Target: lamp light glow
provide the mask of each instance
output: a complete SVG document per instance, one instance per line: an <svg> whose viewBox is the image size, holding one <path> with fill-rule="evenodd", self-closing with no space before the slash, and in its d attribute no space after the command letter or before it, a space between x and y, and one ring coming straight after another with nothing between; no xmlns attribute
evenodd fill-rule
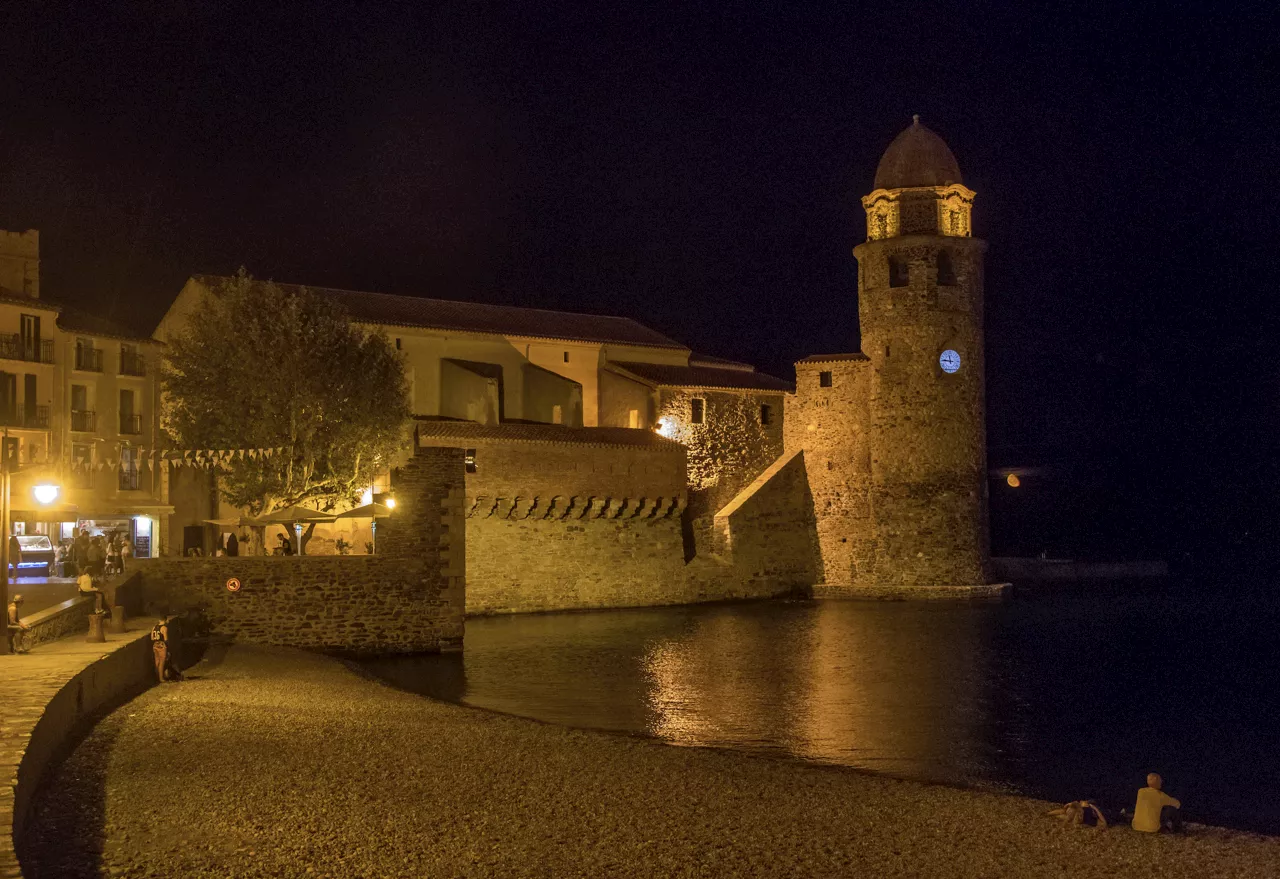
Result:
<svg viewBox="0 0 1280 879"><path fill-rule="evenodd" d="M389 497L385 499L385 506L389 509L395 509L396 505L396 499L393 497Z"/></svg>
<svg viewBox="0 0 1280 879"><path fill-rule="evenodd" d="M39 484L34 486L32 491L34 499L41 505L48 505L54 503L57 499L59 495L59 486L52 484Z"/></svg>
<svg viewBox="0 0 1280 879"><path fill-rule="evenodd" d="M1016 474L1010 473L1005 479L1010 488L1018 488L1021 484L1020 478Z"/></svg>

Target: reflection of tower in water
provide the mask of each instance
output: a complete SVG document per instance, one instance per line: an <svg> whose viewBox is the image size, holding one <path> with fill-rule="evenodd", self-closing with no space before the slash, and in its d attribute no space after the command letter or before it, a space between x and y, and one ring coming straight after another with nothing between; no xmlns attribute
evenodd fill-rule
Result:
<svg viewBox="0 0 1280 879"><path fill-rule="evenodd" d="M650 733L674 743L688 745L724 745L790 753L804 758L936 781L979 784L989 777L986 637L988 615L981 607L959 614L954 606L825 602L746 611L742 607L706 618L682 636L655 642L645 656L644 667L649 683Z"/></svg>

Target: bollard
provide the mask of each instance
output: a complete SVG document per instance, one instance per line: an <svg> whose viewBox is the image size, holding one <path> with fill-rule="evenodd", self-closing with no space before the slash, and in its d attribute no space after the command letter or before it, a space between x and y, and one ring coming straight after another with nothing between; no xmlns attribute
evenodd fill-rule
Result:
<svg viewBox="0 0 1280 879"><path fill-rule="evenodd" d="M122 634L126 632L125 617L125 608L119 605L116 605L111 608L111 618L109 632L116 634Z"/></svg>
<svg viewBox="0 0 1280 879"><path fill-rule="evenodd" d="M94 613L89 616L89 629L86 641L91 643L98 642L106 642L103 623L105 614L98 613Z"/></svg>

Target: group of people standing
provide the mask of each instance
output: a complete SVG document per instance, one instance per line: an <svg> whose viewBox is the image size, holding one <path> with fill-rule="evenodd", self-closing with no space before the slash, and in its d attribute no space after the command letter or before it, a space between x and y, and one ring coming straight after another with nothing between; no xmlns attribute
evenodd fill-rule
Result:
<svg viewBox="0 0 1280 879"><path fill-rule="evenodd" d="M63 543L58 550L58 561L64 576L82 574L86 571L95 577L111 576L124 573L124 560L131 557L133 553L132 543L117 532L90 537L87 530L82 530L73 541Z"/></svg>

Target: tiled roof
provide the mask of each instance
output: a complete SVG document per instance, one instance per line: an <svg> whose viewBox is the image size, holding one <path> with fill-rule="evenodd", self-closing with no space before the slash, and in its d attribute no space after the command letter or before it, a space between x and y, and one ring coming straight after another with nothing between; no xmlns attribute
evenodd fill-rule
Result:
<svg viewBox="0 0 1280 879"><path fill-rule="evenodd" d="M762 390L782 393L794 391L794 387L791 383L762 373L735 368L716 368L700 366L679 366L625 361L621 362L609 362L610 366L650 384L660 387L687 388Z"/></svg>
<svg viewBox="0 0 1280 879"><path fill-rule="evenodd" d="M109 319L65 306L61 311L56 321L59 328L69 333L80 333L91 336L103 336L127 340L150 341L150 337L145 333L135 330Z"/></svg>
<svg viewBox="0 0 1280 879"><path fill-rule="evenodd" d="M796 362L799 363L819 363L849 361L866 361L869 359L864 353L856 352L857 353L814 355L810 356Z"/></svg>
<svg viewBox="0 0 1280 879"><path fill-rule="evenodd" d="M57 312L61 310L62 306L56 303L31 297L0 286L0 303L21 305L31 310Z"/></svg>
<svg viewBox="0 0 1280 879"><path fill-rule="evenodd" d="M428 419L416 420L416 428L420 445L428 446L455 445L490 442L507 443L511 442L644 447L660 452L678 452L684 449L682 445L648 430L610 427L587 427L577 428L551 424L509 423L486 425L465 421Z"/></svg>
<svg viewBox="0 0 1280 879"><path fill-rule="evenodd" d="M702 354L692 354L689 359L689 365L722 369L731 369L749 372L755 372L755 367L750 364Z"/></svg>
<svg viewBox="0 0 1280 879"><path fill-rule="evenodd" d="M648 347L684 349L688 347L629 318L575 313L318 287L305 287L312 293L337 299L357 322L390 326L416 327L501 335L524 336L549 339L627 344ZM211 287L230 279L217 276L197 275L196 279ZM278 284L281 289L292 292L302 289L302 285Z"/></svg>

